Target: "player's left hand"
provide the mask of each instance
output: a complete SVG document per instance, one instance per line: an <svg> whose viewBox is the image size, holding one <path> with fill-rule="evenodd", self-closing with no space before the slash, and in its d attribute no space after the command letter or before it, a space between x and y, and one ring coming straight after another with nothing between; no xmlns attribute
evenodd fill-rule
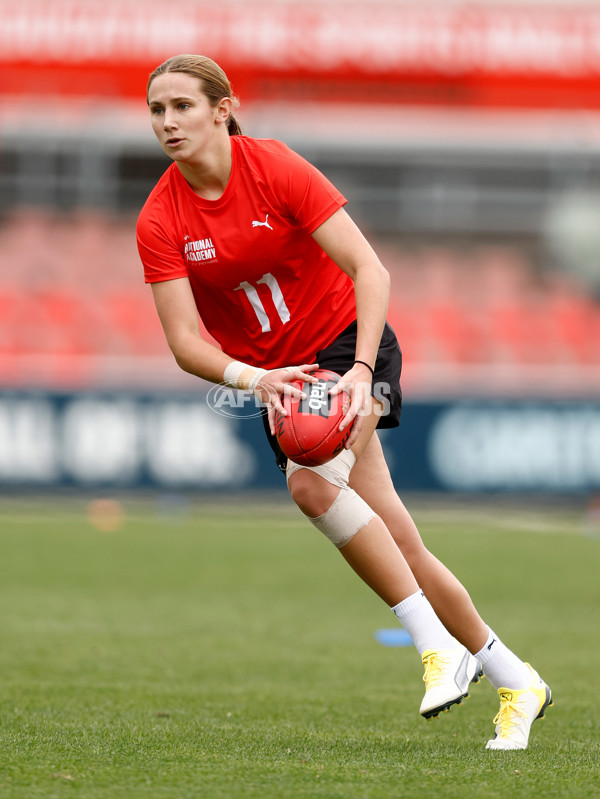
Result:
<svg viewBox="0 0 600 799"><path fill-rule="evenodd" d="M335 386L331 388L329 394L334 395L345 391L350 397L350 403L347 411L339 426L340 432L352 424L350 433L344 448L349 449L355 442L363 426L365 417L371 414L373 405L371 393L372 379L372 373L365 364L357 363L343 375Z"/></svg>

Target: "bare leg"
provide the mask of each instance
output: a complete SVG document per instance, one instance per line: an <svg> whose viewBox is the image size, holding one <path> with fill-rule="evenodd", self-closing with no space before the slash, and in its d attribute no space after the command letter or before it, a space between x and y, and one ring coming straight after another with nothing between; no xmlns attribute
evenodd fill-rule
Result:
<svg viewBox="0 0 600 799"><path fill-rule="evenodd" d="M403 555L382 520L376 516L364 527L356 533L349 543L340 549L341 553L360 578L391 607L419 589L417 583ZM340 490L315 473L303 469L290 476L289 487L295 502L306 515L313 518L321 515L331 506Z"/></svg>
<svg viewBox="0 0 600 799"><path fill-rule="evenodd" d="M408 564L418 584L423 590L441 621L450 633L473 653L479 652L487 640L488 628L477 612L466 590L455 576L426 548L412 519L397 494L391 479L378 437L373 434L351 472L349 484L371 507L383 521Z"/></svg>
<svg viewBox="0 0 600 799"><path fill-rule="evenodd" d="M397 604L419 588L401 549L399 549L382 519L376 516L364 527L358 531L350 541L340 549L341 553L360 578L391 607ZM323 514L331 507L340 489L308 469L302 469L292 474L289 480L289 488L295 502L305 515L314 518ZM355 455L360 458L362 452L372 437L378 418L374 415L365 420L362 431L353 449ZM387 473L387 466L383 460L383 466Z"/></svg>
<svg viewBox="0 0 600 799"><path fill-rule="evenodd" d="M355 453L358 459L350 474L349 484L377 515L339 550L358 575L390 606L399 605L395 611L412 637L425 665L426 692L419 711L426 719L462 700L481 665L495 686L511 686L532 705L530 716L515 710L501 698L501 714L512 713L522 720L519 725L513 723L508 733L501 725L496 727L496 738L488 742L488 748L517 749L526 747L531 724L552 700L550 690L534 672L496 638L486 647L490 631L477 612L466 590L459 581L425 546L412 519L395 491L379 441L374 432L376 419L371 418L361 434ZM326 513L338 496L340 489L309 470L301 469L290 476L290 490L296 502L307 516L316 517ZM471 657L469 662L464 661L464 649L449 648L449 633L481 660ZM465 669L465 684L457 683L457 675ZM413 601L422 602L419 608L412 607Z"/></svg>

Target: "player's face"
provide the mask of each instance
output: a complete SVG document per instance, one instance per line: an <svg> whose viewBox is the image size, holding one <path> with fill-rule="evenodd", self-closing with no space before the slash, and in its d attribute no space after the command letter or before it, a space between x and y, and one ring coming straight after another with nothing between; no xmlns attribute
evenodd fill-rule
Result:
<svg viewBox="0 0 600 799"><path fill-rule="evenodd" d="M218 128L218 123L223 117L223 109L220 103L216 108L211 106L206 96L201 89L201 81L196 77L183 73L172 72L155 77L150 86L148 100L153 129L163 150L175 161L189 161L201 156L209 145Z"/></svg>

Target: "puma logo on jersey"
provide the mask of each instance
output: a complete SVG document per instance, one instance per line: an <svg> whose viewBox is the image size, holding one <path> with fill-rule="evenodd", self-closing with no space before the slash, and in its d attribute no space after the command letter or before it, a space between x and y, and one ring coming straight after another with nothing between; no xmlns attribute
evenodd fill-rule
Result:
<svg viewBox="0 0 600 799"><path fill-rule="evenodd" d="M263 226L267 227L272 230L274 229L271 226L268 222L268 220L269 214L267 214L264 222L258 221L256 220L252 221L252 228L256 227Z"/></svg>

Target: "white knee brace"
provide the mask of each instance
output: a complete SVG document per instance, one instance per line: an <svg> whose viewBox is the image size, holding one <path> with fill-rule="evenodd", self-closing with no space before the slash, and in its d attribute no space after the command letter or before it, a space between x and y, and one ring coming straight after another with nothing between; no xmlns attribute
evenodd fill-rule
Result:
<svg viewBox="0 0 600 799"><path fill-rule="evenodd" d="M305 467L288 460L287 475L288 481L292 474L301 469L307 469L316 473L332 484L340 488L339 494L326 512L317 517L307 517L311 523L325 535L337 548L341 548L347 544L359 530L371 521L375 514L368 504L352 489L348 485L349 476L356 459L351 450L344 450L339 455L324 465L315 467Z"/></svg>

